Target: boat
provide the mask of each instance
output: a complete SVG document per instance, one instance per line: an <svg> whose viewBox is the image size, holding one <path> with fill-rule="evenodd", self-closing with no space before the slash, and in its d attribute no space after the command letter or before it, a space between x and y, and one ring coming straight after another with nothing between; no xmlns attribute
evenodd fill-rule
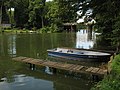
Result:
<svg viewBox="0 0 120 90"><path fill-rule="evenodd" d="M48 49L47 51L49 56L59 57L64 58L76 60L83 61L103 61L108 60L106 61L110 60L110 58L111 54L109 53L97 51L88 50L84 49L80 49L68 48L56 48L52 49ZM92 60L87 60L90 59Z"/></svg>

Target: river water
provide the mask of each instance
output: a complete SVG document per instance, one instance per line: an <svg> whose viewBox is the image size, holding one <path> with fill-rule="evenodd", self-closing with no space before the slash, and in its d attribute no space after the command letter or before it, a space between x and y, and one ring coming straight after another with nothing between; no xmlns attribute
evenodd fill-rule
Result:
<svg viewBox="0 0 120 90"><path fill-rule="evenodd" d="M60 59L52 58L48 57L47 52L46 50L49 49L59 47L64 47L81 48L90 49L95 47L95 49L97 45L96 40L96 35L94 32L90 34L85 30L80 30L79 32L75 33L66 33L38 34L32 33L26 34L22 33L16 34L10 34L6 33L0 34L0 90L90 90L90 89L94 84L94 83L89 77L89 75L78 75L70 72L59 70L58 70L57 74L52 74L49 69L48 67L36 67L36 71L35 69L34 71L29 69L29 66L23 63L12 61L12 57L21 56L36 58L48 60L51 59L58 60ZM73 61L74 63L78 63L93 66L97 66L101 64L102 63L93 63L87 62L89 63L81 62L77 62Z"/></svg>

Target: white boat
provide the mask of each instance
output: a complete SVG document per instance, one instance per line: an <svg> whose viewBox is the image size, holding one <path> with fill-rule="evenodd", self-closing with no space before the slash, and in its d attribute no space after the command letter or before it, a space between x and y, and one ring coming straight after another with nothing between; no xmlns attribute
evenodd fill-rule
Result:
<svg viewBox="0 0 120 90"><path fill-rule="evenodd" d="M103 62L104 60L108 59L106 60L110 59L111 54L109 53L101 52L97 51L93 51L81 49L66 48L53 48L55 49L51 49L47 50L48 54L48 55L52 56L65 58L69 59L80 60L81 58L86 59L94 59L91 61L97 61L98 59L102 59Z"/></svg>

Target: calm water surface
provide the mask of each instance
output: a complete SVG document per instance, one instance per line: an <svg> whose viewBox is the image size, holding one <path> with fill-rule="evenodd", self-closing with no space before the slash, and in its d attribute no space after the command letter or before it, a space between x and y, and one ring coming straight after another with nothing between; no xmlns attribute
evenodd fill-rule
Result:
<svg viewBox="0 0 120 90"><path fill-rule="evenodd" d="M36 69L35 71L31 70L28 68L29 66L23 63L17 62L12 61L12 57L21 56L36 58L44 59L47 60L52 59L57 60L59 59L48 57L46 50L49 49L59 47L64 47L83 48L87 48L85 49L94 48L92 47L96 46L96 38L95 33L89 34L88 33L86 30L82 30L77 33L63 33L43 34L0 34L0 90L90 90L90 88L94 85L92 81L88 78L90 77L86 75L78 75L78 77L76 77L77 75L72 74L69 72L60 70L59 69L57 74L53 74L49 73L48 75L49 69L50 68L40 67L36 67ZM96 66L99 65L96 63L92 63L76 62L76 63ZM47 73L45 73L46 69L48 69ZM64 75L63 73L64 71Z"/></svg>

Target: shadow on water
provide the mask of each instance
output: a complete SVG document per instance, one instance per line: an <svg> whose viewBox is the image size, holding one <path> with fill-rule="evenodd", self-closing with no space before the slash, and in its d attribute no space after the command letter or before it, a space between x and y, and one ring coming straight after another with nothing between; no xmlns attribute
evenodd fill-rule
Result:
<svg viewBox="0 0 120 90"><path fill-rule="evenodd" d="M90 62L89 60L91 59L82 59L81 57L81 61L77 60L69 59L56 57L48 56L47 60L58 62L67 63L73 64L86 66L91 67L100 67L102 65L108 63L106 62L96 62L98 61L94 62Z"/></svg>

